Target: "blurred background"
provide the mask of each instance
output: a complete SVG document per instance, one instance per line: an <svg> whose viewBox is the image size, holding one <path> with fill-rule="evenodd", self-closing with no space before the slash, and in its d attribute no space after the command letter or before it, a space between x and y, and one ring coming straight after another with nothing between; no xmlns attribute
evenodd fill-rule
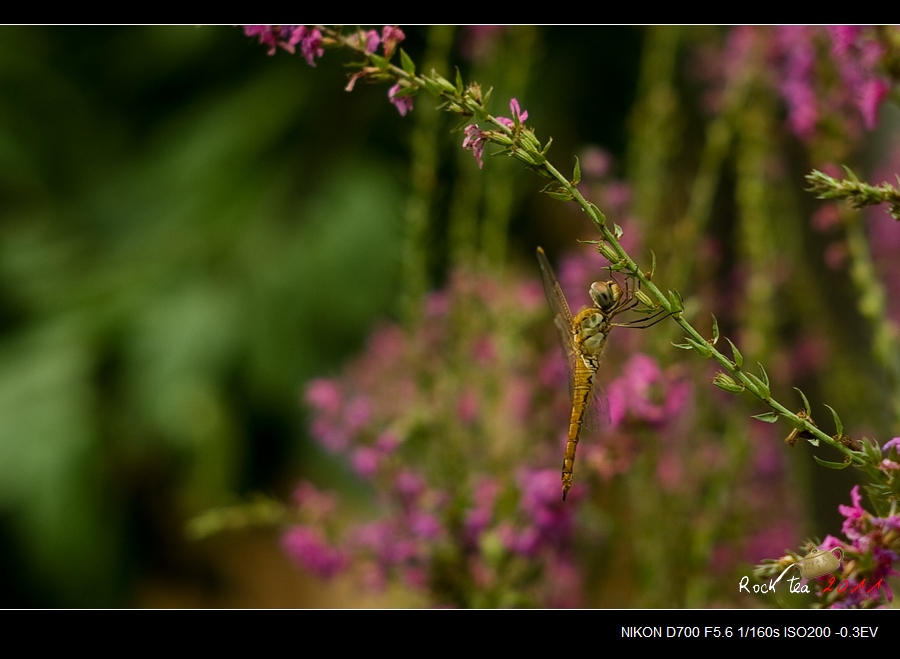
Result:
<svg viewBox="0 0 900 659"><path fill-rule="evenodd" d="M485 156L483 171L461 145L456 122L423 93L405 118L387 100L387 87L361 83L346 93L349 53L329 50L311 68L300 55L268 51L234 27L0 27L0 607L512 606L806 606L811 601L739 599L736 582L757 562L799 547L805 537L837 534L856 474L817 468L806 443L785 447L789 427L750 420L764 409L748 396L732 397L711 386L713 366L670 345L681 337L667 321L647 331L615 330L601 371L611 415L605 430L580 444L573 498L560 507L558 470L569 413L562 354L540 287L534 248L544 245L574 309L588 303L587 285L606 276L602 259L579 241L597 238L581 212L538 193L544 183L512 159ZM882 208L863 213L820 202L804 191L806 172L846 164L872 183L892 181L900 166L897 107L883 93L869 112L852 85L891 80L888 46L872 56L881 33L858 32L844 47L825 28L451 27L409 28L402 46L420 67L493 87L492 113L508 117L509 98L517 98L557 168L568 172L580 156L585 194L624 229L623 244L646 270L654 253L658 286L681 291L691 323L711 336L711 313L748 360L765 364L777 399L801 409L795 386L807 393L820 426L831 422L823 401L838 409L847 431L883 442L900 433L896 335L899 229ZM206 529L190 538L187 523L205 513Z"/></svg>

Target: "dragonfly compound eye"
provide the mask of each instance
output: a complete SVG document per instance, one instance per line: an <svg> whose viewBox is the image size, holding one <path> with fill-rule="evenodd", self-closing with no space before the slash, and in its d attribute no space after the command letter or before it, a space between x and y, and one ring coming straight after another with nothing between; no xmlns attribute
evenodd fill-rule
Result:
<svg viewBox="0 0 900 659"><path fill-rule="evenodd" d="M611 280L604 282L593 282L589 292L592 299L598 308L605 310L609 309L615 305L621 296L621 290L617 283Z"/></svg>

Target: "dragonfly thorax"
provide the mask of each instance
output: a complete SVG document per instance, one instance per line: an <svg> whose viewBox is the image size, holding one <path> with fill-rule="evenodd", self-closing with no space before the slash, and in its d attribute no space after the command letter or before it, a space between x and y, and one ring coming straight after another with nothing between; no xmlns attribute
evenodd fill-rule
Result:
<svg viewBox="0 0 900 659"><path fill-rule="evenodd" d="M618 284L612 280L608 280L605 282L592 282L589 293L595 305L603 311L607 311L615 306L622 296L622 291Z"/></svg>
<svg viewBox="0 0 900 659"><path fill-rule="evenodd" d="M586 308L579 315L576 320L576 326L578 330L578 335L575 342L580 345L583 352L590 354L599 353L603 348L609 329L609 320L602 312L597 310Z"/></svg>

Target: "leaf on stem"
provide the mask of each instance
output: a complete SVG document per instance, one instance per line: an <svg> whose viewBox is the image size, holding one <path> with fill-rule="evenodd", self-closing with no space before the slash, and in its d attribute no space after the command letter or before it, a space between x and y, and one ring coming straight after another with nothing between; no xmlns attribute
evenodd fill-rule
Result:
<svg viewBox="0 0 900 659"><path fill-rule="evenodd" d="M726 338L732 350L735 364L737 368L741 368L743 364L743 356L730 339Z"/></svg>
<svg viewBox="0 0 900 659"><path fill-rule="evenodd" d="M402 69L411 76L415 76L415 65L413 61L406 53L401 47L400 50L400 56Z"/></svg>
<svg viewBox="0 0 900 659"><path fill-rule="evenodd" d="M768 423L774 423L779 419L779 414L775 412L772 411L756 415L752 415L752 418Z"/></svg>
<svg viewBox="0 0 900 659"><path fill-rule="evenodd" d="M670 311L673 315L680 313L684 310L683 298L677 290L669 290L668 295L670 306Z"/></svg>
<svg viewBox="0 0 900 659"><path fill-rule="evenodd" d="M765 400L770 398L770 390L768 386L768 382L749 372L745 372L746 377L750 380L756 389L756 394Z"/></svg>
<svg viewBox="0 0 900 659"><path fill-rule="evenodd" d="M823 460L814 455L815 461L822 466L828 468L838 470L844 469L850 465L849 459L843 462L835 462Z"/></svg>
<svg viewBox="0 0 900 659"><path fill-rule="evenodd" d="M811 415L811 410L809 402L807 398L803 392L799 388L795 387L795 389L800 395L803 401L805 410L808 417L812 416Z"/></svg>
<svg viewBox="0 0 900 659"><path fill-rule="evenodd" d="M719 329L716 317L712 314L712 338L710 342L714 347L717 343L720 337Z"/></svg>
<svg viewBox="0 0 900 659"><path fill-rule="evenodd" d="M770 382L766 372L762 364L758 361L758 365L762 376L762 380L767 390L769 389Z"/></svg>
<svg viewBox="0 0 900 659"><path fill-rule="evenodd" d="M572 183L574 185L578 185L581 180L581 170L579 157L575 156L575 164Z"/></svg>
<svg viewBox="0 0 900 659"><path fill-rule="evenodd" d="M831 412L833 416L835 423L836 429L836 433L839 437L843 435L843 426L841 421L836 411L829 405L825 404L825 405Z"/></svg>
<svg viewBox="0 0 900 659"><path fill-rule="evenodd" d="M850 168L846 165L842 165L843 168L847 174L850 180L854 182L855 183L859 183L859 179L858 178Z"/></svg>
<svg viewBox="0 0 900 659"><path fill-rule="evenodd" d="M572 200L573 196L567 191L563 188L559 188L559 190L555 191L550 191L548 190L544 192L552 198L564 202L568 202Z"/></svg>
<svg viewBox="0 0 900 659"><path fill-rule="evenodd" d="M704 342L703 343L695 341L695 340L689 337L685 337L685 340L689 343L691 347L699 353L703 358L707 358L711 357L712 353L710 346Z"/></svg>
<svg viewBox="0 0 900 659"><path fill-rule="evenodd" d="M383 57L376 54L370 54L369 56L372 63L373 64L382 71L388 71L390 67L390 61Z"/></svg>

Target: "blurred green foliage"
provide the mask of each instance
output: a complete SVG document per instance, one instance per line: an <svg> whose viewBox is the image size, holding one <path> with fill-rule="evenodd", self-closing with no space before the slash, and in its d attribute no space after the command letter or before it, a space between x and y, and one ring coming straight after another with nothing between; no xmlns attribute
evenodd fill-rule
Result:
<svg viewBox="0 0 900 659"><path fill-rule="evenodd" d="M249 489L271 489L296 468L302 419L296 400L304 379L332 368L361 342L372 320L393 308L398 270L397 209L401 207L404 169L391 152L365 151L359 133L394 110L378 97L357 95L355 110L330 112L329 95L344 101L338 62L327 73L310 69L301 59L269 58L233 28L202 27L63 28L9 27L0 29L0 531L4 553L0 606L113 606L127 603L133 578L165 560L164 526L177 535L186 516Z"/></svg>

